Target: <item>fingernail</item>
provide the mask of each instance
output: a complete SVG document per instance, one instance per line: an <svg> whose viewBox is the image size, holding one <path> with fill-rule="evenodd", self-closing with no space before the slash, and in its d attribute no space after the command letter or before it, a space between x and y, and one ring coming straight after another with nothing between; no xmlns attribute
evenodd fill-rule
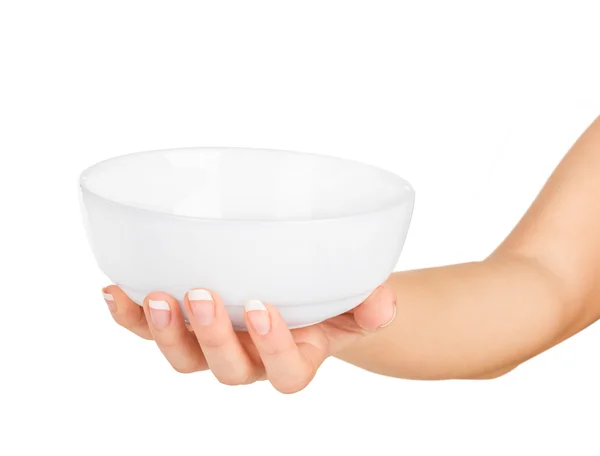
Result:
<svg viewBox="0 0 600 456"><path fill-rule="evenodd" d="M191 311L197 322L202 326L208 326L214 320L215 312L215 306L211 295L207 290L201 289L195 289L188 292L188 298L190 305Z"/></svg>
<svg viewBox="0 0 600 456"><path fill-rule="evenodd" d="M394 320L396 316L396 305L393 305L393 313L391 317L388 322L380 326L380 330L382 328L384 328L391 324Z"/></svg>
<svg viewBox="0 0 600 456"><path fill-rule="evenodd" d="M160 300L151 300L150 298L149 303L150 316L155 327L159 329L165 328L170 322L171 314L169 305L166 301Z"/></svg>
<svg viewBox="0 0 600 456"><path fill-rule="evenodd" d="M108 307L111 313L116 311L116 304L113 295L110 294L103 291L103 295Z"/></svg>
<svg viewBox="0 0 600 456"><path fill-rule="evenodd" d="M266 335L269 331L271 326L270 322L270 318L267 310L263 303L257 300L250 300L245 303L245 311L247 315L250 324L258 335Z"/></svg>

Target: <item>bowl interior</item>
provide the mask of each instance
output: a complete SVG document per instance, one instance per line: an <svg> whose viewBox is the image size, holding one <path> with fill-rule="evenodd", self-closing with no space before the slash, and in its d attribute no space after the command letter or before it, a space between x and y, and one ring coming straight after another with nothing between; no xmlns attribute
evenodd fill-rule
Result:
<svg viewBox="0 0 600 456"><path fill-rule="evenodd" d="M100 197L119 204L167 214L207 219L232 220L309 220L341 217L381 210L402 203L413 194L409 184L398 176L377 168L346 160L317 155L271 150L224 148L191 148L138 153L122 156L102 162L86 170L81 177L82 188Z"/></svg>

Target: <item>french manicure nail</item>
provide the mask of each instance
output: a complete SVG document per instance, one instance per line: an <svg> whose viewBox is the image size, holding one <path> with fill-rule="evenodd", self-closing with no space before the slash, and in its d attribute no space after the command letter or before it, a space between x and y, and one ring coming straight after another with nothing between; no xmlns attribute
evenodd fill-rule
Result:
<svg viewBox="0 0 600 456"><path fill-rule="evenodd" d="M261 301L255 300L250 300L245 303L245 310L250 324L258 335L266 335L269 331L271 326L270 319L267 309Z"/></svg>
<svg viewBox="0 0 600 456"><path fill-rule="evenodd" d="M171 315L169 304L163 300L152 300L150 299L148 303L149 305L150 315L153 323L155 327L159 329L163 329L170 323Z"/></svg>
<svg viewBox="0 0 600 456"><path fill-rule="evenodd" d="M188 292L188 298L192 314L199 325L204 326L210 325L214 319L215 313L215 307L213 299L211 295L207 290L201 289L195 289Z"/></svg>
<svg viewBox="0 0 600 456"><path fill-rule="evenodd" d="M103 295L108 307L111 312L115 312L116 310L116 304L113 295L110 294L103 291Z"/></svg>

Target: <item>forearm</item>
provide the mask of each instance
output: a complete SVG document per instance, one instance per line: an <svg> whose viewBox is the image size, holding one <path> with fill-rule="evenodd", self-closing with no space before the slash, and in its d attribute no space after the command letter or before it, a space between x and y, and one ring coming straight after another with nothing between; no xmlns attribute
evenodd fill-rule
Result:
<svg viewBox="0 0 600 456"><path fill-rule="evenodd" d="M357 343L341 354L340 358L368 370L396 377L429 379L489 377L506 372L518 364L562 340L578 322L579 313L576 306L568 307L566 295L550 274L533 261L510 254L497 254L486 261L392 274L387 283L397 294L397 317L391 325Z"/></svg>
<svg viewBox="0 0 600 456"><path fill-rule="evenodd" d="M499 375L584 328L600 317L600 119L596 119L573 146L557 168L527 213L501 246L486 261L393 274L388 282L397 295L397 318L390 326L363 340L340 354L340 358L369 370L392 376L414 378L478 378Z"/></svg>

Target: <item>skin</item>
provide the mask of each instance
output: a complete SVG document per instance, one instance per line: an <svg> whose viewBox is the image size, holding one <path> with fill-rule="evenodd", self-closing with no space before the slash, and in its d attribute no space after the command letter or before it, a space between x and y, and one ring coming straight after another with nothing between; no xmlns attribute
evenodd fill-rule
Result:
<svg viewBox="0 0 600 456"><path fill-rule="evenodd" d="M145 299L143 309L128 299L117 286L109 286L104 291L115 298L108 303L115 321L141 337L154 340L171 365L180 373L210 369L221 383L236 385L267 379L282 393L291 393L301 390L311 381L322 362L332 355L367 370L394 377L420 379L480 379L497 377L582 330L600 318L600 129L600 117L587 129L568 152L521 221L500 246L482 261L392 274L366 301L352 311L311 327L289 330L275 308L266 304L265 310L249 310L245 315L249 333L235 333L218 294L211 290L212 302L191 303L186 295L185 304L191 327L186 327L175 299L163 293L152 293ZM149 307L149 300L167 301L170 310L154 310ZM203 316L194 316L192 304L205 311ZM215 316L209 324L205 314L212 309Z"/></svg>

